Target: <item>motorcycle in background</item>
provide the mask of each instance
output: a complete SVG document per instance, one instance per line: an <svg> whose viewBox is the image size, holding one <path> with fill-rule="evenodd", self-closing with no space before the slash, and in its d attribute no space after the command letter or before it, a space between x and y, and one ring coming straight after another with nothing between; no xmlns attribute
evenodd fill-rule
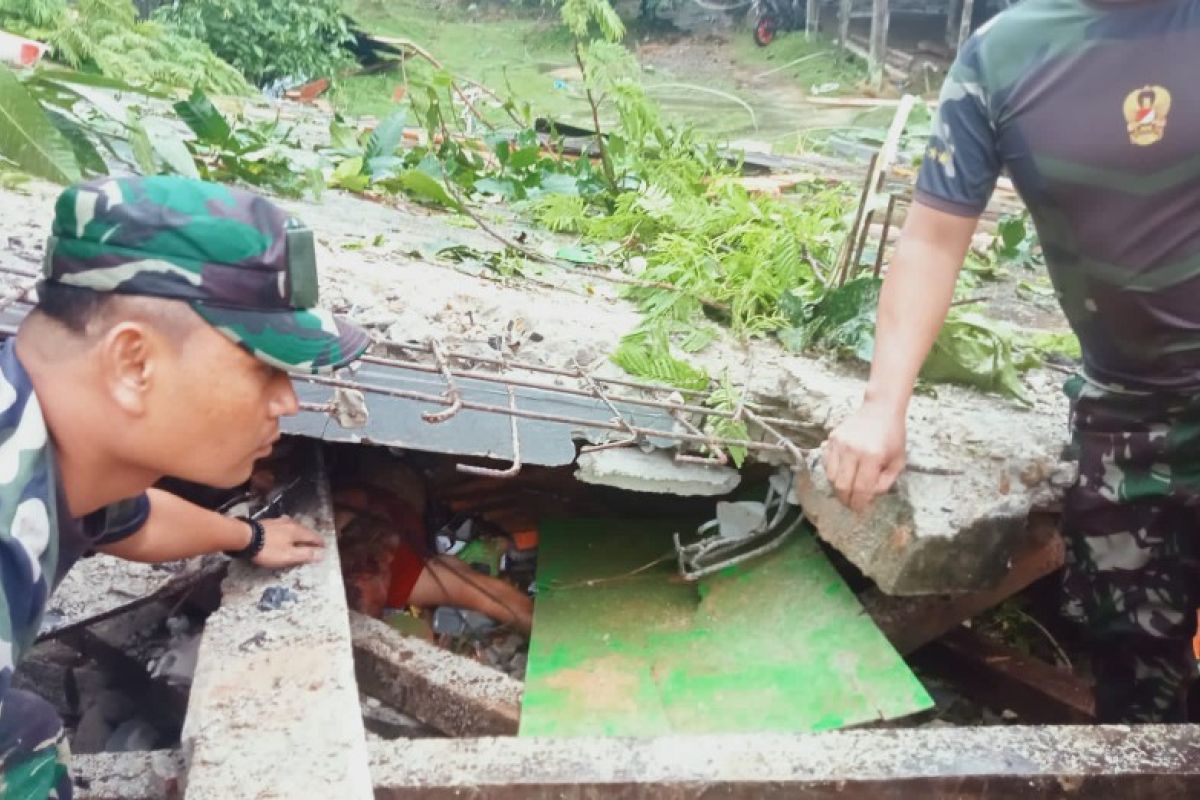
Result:
<svg viewBox="0 0 1200 800"><path fill-rule="evenodd" d="M761 47L769 45L779 31L802 29L806 24L807 0L752 0L749 15L752 21L754 41Z"/></svg>

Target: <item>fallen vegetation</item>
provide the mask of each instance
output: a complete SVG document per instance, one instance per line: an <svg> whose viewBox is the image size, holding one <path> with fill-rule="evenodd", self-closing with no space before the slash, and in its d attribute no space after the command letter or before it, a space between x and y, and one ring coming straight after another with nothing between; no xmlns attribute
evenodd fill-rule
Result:
<svg viewBox="0 0 1200 800"><path fill-rule="evenodd" d="M20 75L0 70L5 112L0 117L0 154L28 173L65 183L90 174L103 174L112 160L141 172L170 172L245 183L290 196L330 187L377 196L398 194L454 212L500 240L501 254L455 252L448 257L477 260L506 279L548 268L588 271L626 284L624 294L644 314L643 323L624 338L611 359L629 373L686 388L711 387L714 378L687 358L714 342L722 325L739 337L777 336L790 350L827 352L866 363L871 357L879 278L858 274L876 254L860 252L861 264L849 264L844 255L856 193L851 187L806 179L778 196L749 190L741 179L741 165L695 128L669 123L647 91L642 69L622 41L625 25L606 0L566 0L559 7L592 121L588 134L536 118L527 102L502 95L455 74L415 43L406 43L401 99L391 114L365 131L351 120L334 117L316 167L292 158L298 146L279 122L253 123L225 119L199 87L172 108L193 135L186 141L164 126L144 124L137 113L103 101L104 95L83 87L153 93L98 74L39 69ZM954 309L923 371L924 379L966 384L1024 400L1020 373L1044 361L1078 356L1070 335L1032 335L986 318L968 295ZM1022 218L1003 220L993 249L974 254L964 274L963 292L1039 262L1036 241ZM575 236L575 243L548 253L510 239L487 222L478 204L506 202L547 231ZM908 138L919 139L929 117L913 115ZM1049 291L1030 276L1027 292ZM294 69L333 68L313 60ZM246 66L254 80L269 76Z"/></svg>

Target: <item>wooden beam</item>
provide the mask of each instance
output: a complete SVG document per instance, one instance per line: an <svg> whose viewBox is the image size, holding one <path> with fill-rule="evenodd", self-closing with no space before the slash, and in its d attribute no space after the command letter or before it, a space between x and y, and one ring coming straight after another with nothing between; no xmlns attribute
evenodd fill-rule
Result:
<svg viewBox="0 0 1200 800"><path fill-rule="evenodd" d="M950 48L955 48L957 44L959 28L961 23L959 11L959 7L962 0L949 0L946 18L945 45Z"/></svg>
<svg viewBox="0 0 1200 800"><path fill-rule="evenodd" d="M922 666L940 673L979 702L995 709L1010 709L1018 714L1024 722L1047 724L1095 722L1095 698L1092 686L1066 668L1056 667L1013 648L994 641L971 629L960 627L917 655Z"/></svg>
<svg viewBox="0 0 1200 800"><path fill-rule="evenodd" d="M849 44L849 29L852 6L852 0L839 0L838 23L838 43L840 47L847 48Z"/></svg>
<svg viewBox="0 0 1200 800"><path fill-rule="evenodd" d="M962 0L962 12L958 38L957 50L960 51L970 35L973 15L974 0Z"/></svg>
<svg viewBox="0 0 1200 800"><path fill-rule="evenodd" d="M813 36L819 29L819 22L820 4L819 0L807 0L806 8L805 27L806 39L812 40Z"/></svg>
<svg viewBox="0 0 1200 800"><path fill-rule="evenodd" d="M871 27L869 39L870 44L869 49L868 69L871 85L878 89L884 86L886 71L888 31L890 19L889 5L888 0L873 0L873 7Z"/></svg>

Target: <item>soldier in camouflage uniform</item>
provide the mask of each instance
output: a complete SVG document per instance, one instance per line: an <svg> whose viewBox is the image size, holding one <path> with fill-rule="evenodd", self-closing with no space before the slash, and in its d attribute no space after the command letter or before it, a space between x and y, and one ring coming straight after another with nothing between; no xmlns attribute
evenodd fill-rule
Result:
<svg viewBox="0 0 1200 800"><path fill-rule="evenodd" d="M843 501L858 509L889 487L904 465L905 415L914 380L949 308L958 270L1001 171L1007 171L1033 217L1060 304L1083 348L1083 372L1068 384L1081 475L1066 499L1062 526L1069 546L1064 581L1067 615L1085 624L1093 640L1099 714L1106 720L1170 720L1182 717L1185 686L1195 669L1189 654L1200 584L1195 554L1200 490L1200 206L1200 0L1025 0L985 24L962 48L946 80L915 196L882 293L873 367L862 407L832 433L825 449L826 470Z"/></svg>
<svg viewBox="0 0 1200 800"><path fill-rule="evenodd" d="M47 702L11 688L14 666L34 642L50 594L77 559L94 551L148 563L217 552L248 558L260 566L279 568L319 559L322 539L286 517L262 524L227 518L150 487L164 474L213 486L235 486L248 479L254 461L268 453L279 434L279 418L298 410L287 372L326 372L347 364L366 350L367 334L319 309L312 233L263 197L213 184L166 177L102 179L71 187L58 198L37 305L14 338L0 345L0 796L34 800L72 796L60 721Z"/></svg>

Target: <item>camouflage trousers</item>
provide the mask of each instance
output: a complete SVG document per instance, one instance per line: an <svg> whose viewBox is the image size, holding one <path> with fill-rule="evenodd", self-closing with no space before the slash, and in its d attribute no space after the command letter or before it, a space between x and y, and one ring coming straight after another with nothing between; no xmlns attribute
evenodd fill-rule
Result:
<svg viewBox="0 0 1200 800"><path fill-rule="evenodd" d="M36 696L23 691L10 689L0 702L0 800L44 800L51 798L71 800L73 789L67 766L69 752L58 715L47 702Z"/></svg>
<svg viewBox="0 0 1200 800"><path fill-rule="evenodd" d="M1085 626L1093 646L1093 668L1097 683L1097 710L1102 721L1125 722L1179 721L1184 719L1186 691L1197 670L1190 644L1196 628L1196 610L1200 605L1200 546L1200 396L1119 393L1077 376L1065 385L1072 402L1073 439L1080 466L1078 483L1068 492L1062 521L1067 550L1064 584L1064 614Z"/></svg>

